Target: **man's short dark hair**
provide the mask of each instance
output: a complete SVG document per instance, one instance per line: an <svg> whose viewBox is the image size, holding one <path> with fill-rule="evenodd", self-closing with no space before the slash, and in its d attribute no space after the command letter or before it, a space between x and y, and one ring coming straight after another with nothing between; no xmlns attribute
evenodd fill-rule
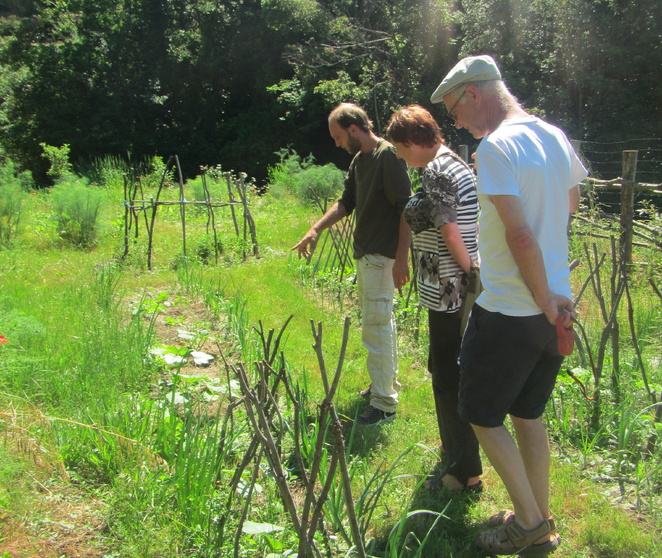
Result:
<svg viewBox="0 0 662 558"><path fill-rule="evenodd" d="M351 125L355 125L361 130L366 133L370 133L373 129L373 125L367 114L362 108L355 104L351 103L340 103L329 115L329 121L335 121L346 131Z"/></svg>

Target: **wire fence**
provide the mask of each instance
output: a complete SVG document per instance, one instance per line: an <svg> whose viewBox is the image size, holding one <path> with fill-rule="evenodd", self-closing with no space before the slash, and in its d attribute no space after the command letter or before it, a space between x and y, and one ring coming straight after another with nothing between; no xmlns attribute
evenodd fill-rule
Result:
<svg viewBox="0 0 662 558"><path fill-rule="evenodd" d="M599 182L608 182L622 178L624 152L637 151L636 163L633 180L643 186L634 190L634 206L635 218L646 220L651 217L651 208L658 212L662 209L661 185L662 181L662 138L639 138L612 142L579 141L573 140L573 144L589 171L590 178ZM621 202L619 188L601 187L596 183L595 195L601 209L608 214L619 214Z"/></svg>
<svg viewBox="0 0 662 558"><path fill-rule="evenodd" d="M662 138L639 138L612 142L579 141L581 154L592 176L600 179L609 180L619 177L622 166L622 152L626 150L638 150L637 167L635 181L642 183L662 183Z"/></svg>

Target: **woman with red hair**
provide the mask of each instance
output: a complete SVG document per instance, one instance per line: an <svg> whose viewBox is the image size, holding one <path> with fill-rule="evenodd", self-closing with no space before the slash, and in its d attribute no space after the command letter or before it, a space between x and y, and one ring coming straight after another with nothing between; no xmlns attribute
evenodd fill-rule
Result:
<svg viewBox="0 0 662 558"><path fill-rule="evenodd" d="M404 159L410 167L424 167L420 186L405 208L403 216L412 229L415 263L421 305L428 309L429 337L428 367L431 377L444 463L440 479L429 479L427 486L434 489L440 484L447 489L479 492L482 488L480 477L482 473L478 442L471 426L459 417L457 411L460 368L458 362L461 347L463 316L464 305L478 264L477 229L478 204L476 193L476 178L471 168L445 145L438 125L430 113L419 105L410 105L393 114L386 132L387 137L396 148L398 157Z"/></svg>

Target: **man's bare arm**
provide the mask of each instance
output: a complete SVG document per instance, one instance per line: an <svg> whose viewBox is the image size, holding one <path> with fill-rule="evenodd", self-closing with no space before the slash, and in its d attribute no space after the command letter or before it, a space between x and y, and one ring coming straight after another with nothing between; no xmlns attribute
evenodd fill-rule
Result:
<svg viewBox="0 0 662 558"><path fill-rule="evenodd" d="M504 225L506 241L514 258L519 270L532 294L536 303L546 315L550 323L554 324L558 314L565 311L572 314L573 308L573 302L566 297L552 292L549 286L541 250L533 232L526 219L520 200L517 196L500 195L490 196Z"/></svg>
<svg viewBox="0 0 662 558"><path fill-rule="evenodd" d="M348 215L347 211L342 203L338 201L314 224L296 245L290 249L297 250L299 257L309 257L314 252L320 233L333 225Z"/></svg>
<svg viewBox="0 0 662 558"><path fill-rule="evenodd" d="M569 209L570 213L574 213L579 209L580 197L580 192L579 185L577 185L569 190Z"/></svg>

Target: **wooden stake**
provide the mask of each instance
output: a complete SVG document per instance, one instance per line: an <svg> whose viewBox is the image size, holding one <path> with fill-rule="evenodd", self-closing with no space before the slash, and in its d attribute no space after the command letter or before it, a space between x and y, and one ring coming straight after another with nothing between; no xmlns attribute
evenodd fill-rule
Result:
<svg viewBox="0 0 662 558"><path fill-rule="evenodd" d="M623 181L621 188L621 225L620 252L622 263L626 265L632 263L632 247L633 225L634 201L634 184L636 173L638 151L634 150L623 151L622 163Z"/></svg>

